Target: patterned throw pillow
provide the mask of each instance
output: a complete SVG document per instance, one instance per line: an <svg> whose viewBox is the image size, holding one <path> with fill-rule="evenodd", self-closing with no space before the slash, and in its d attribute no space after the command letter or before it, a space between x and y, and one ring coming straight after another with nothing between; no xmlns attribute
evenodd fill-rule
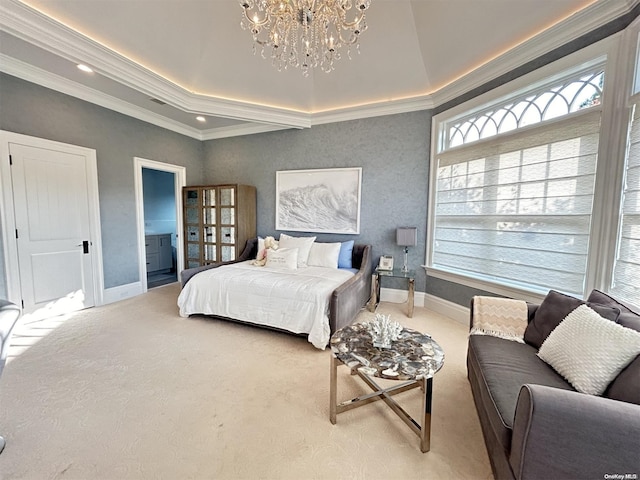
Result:
<svg viewBox="0 0 640 480"><path fill-rule="evenodd" d="M473 324L470 334L489 335L524 343L524 333L527 326L528 314L527 304L523 301L504 298L483 296L475 296L473 300Z"/></svg>
<svg viewBox="0 0 640 480"><path fill-rule="evenodd" d="M569 314L549 335L539 349L538 356L567 380L579 392L595 395L601 395L607 387L628 364L640 354L640 333L603 318L587 305L581 305Z"/></svg>
<svg viewBox="0 0 640 480"><path fill-rule="evenodd" d="M267 250L267 254L266 267L285 269L291 269L289 270L297 269L298 249L295 248L273 250L271 249Z"/></svg>

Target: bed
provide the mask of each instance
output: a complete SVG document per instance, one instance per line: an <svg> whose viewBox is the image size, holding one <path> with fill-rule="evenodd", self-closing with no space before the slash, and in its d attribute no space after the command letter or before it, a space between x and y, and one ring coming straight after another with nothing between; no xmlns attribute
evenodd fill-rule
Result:
<svg viewBox="0 0 640 480"><path fill-rule="evenodd" d="M258 238L248 241L240 257L234 261L204 266L185 270L181 273L182 289L178 301L181 316L202 315L240 322L306 336L316 348L325 349L332 333L352 322L370 298L372 266L370 245L354 245L351 259L352 269L333 268L313 266L291 270L277 269L252 265L258 250Z"/></svg>

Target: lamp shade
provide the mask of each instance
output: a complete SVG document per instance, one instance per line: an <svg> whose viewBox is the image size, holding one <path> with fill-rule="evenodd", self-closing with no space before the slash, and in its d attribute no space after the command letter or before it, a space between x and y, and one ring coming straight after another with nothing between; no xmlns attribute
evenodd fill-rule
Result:
<svg viewBox="0 0 640 480"><path fill-rule="evenodd" d="M396 232L397 242L398 246L413 246L417 245L417 227L398 227Z"/></svg>

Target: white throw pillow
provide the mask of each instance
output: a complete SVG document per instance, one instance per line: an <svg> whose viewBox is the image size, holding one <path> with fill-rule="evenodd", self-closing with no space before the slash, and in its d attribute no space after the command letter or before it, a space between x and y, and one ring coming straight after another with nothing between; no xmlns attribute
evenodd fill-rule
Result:
<svg viewBox="0 0 640 480"><path fill-rule="evenodd" d="M538 356L560 374L579 392L595 395L601 395L622 370L640 353L640 332L622 326L602 317L587 305L582 305L567 315L563 321L551 332L539 349Z"/></svg>
<svg viewBox="0 0 640 480"><path fill-rule="evenodd" d="M266 267L285 269L297 269L298 248L286 249L280 248L276 251L271 249L267 250L267 256Z"/></svg>
<svg viewBox="0 0 640 480"><path fill-rule="evenodd" d="M341 243L322 243L314 242L311 247L308 259L307 266L316 266L334 268L338 268L338 261L341 247Z"/></svg>
<svg viewBox="0 0 640 480"><path fill-rule="evenodd" d="M258 245L257 249L256 260L260 260L262 259L264 254L263 252L265 249L265 239L261 237L258 237Z"/></svg>
<svg viewBox="0 0 640 480"><path fill-rule="evenodd" d="M298 268L302 268L307 267L309 254L312 245L317 237L293 237L286 234L281 234L279 241L279 248L298 248Z"/></svg>

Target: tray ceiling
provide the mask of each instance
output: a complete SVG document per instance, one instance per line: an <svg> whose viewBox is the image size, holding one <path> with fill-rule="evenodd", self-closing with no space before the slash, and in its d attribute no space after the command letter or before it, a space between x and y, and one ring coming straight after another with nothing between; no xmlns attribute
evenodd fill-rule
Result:
<svg viewBox="0 0 640 480"><path fill-rule="evenodd" d="M629 12L636 0L373 0L367 14L369 28L360 38L360 53L338 61L334 72L313 71L307 79L296 68L278 72L269 61L253 54L250 34L239 27L241 8L236 0L27 0L2 0L0 6L0 70L200 139L288 128L305 128L317 123L430 108ZM84 62L96 71L92 74L83 74L74 66ZM205 124L194 120L197 114L206 116Z"/></svg>

